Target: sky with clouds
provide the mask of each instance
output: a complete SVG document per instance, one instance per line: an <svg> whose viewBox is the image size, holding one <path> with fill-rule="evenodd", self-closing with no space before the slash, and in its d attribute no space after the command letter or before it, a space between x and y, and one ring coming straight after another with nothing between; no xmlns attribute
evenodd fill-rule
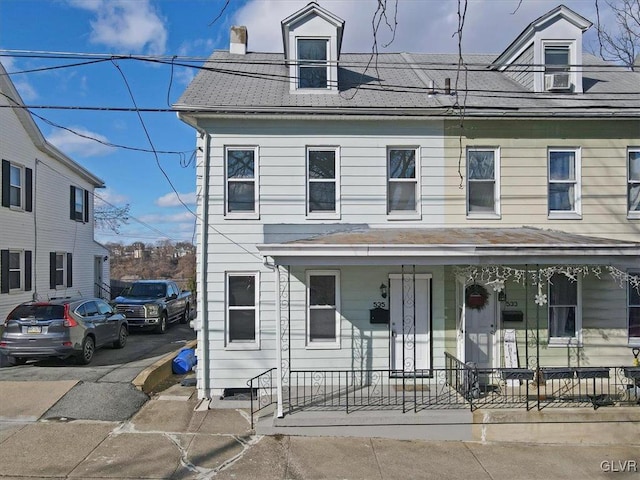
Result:
<svg viewBox="0 0 640 480"><path fill-rule="evenodd" d="M205 58L215 49L228 49L230 25L246 25L249 51L282 52L280 21L309 3L305 0L231 0L225 8L225 0L1 0L0 5L0 59L27 106L64 108L33 108L45 120L35 119L48 141L104 180L107 187L96 192L100 198L112 205L130 205L131 221L118 233L97 231L98 242L151 243L161 240L194 241L195 187L196 172L194 162L195 130L178 120L174 111L113 111L118 109L169 110L197 72L189 68L123 59L71 66L83 60L36 55L29 52L56 52L155 56ZM597 19L596 0L468 0L461 48L468 53L501 53L531 21L562 3L595 23ZM394 36L383 22L378 34L379 52L416 52L457 53L458 2L454 0L399 0L394 11L395 2L388 0L387 20L398 23ZM378 0L319 0L320 5L346 21L342 52L370 52L372 45L372 23ZM585 49L598 51L594 27L584 35ZM600 1L600 22L611 25L612 12Z"/></svg>

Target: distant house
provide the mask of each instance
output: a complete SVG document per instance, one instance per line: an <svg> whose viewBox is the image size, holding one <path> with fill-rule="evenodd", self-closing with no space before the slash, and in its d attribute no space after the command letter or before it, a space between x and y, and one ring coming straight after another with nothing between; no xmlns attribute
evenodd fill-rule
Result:
<svg viewBox="0 0 640 480"><path fill-rule="evenodd" d="M427 53L379 54L372 65L370 53L342 53L344 21L313 2L281 22L284 53L248 53L245 27L232 27L230 51L215 51L175 105L181 119L197 130L198 180L198 391L200 398L211 398L248 387L277 391L278 416L302 409L397 408L408 410L489 403L530 408L529 390L546 384L553 393L536 397L552 404L590 405L588 398L616 402L633 390L633 347L640 347L640 74L604 62L582 51L582 34L592 23L562 5L535 20L499 55L465 55L460 68L458 56ZM555 391L560 378L566 387L562 395Z"/></svg>
<svg viewBox="0 0 640 480"><path fill-rule="evenodd" d="M95 188L105 187L103 181L76 163L45 140L4 69L0 64L0 122L1 192L0 223L2 232L0 239L0 318L4 319L11 309L20 303L29 300L65 296L105 296L109 283L108 250L94 240L94 228L93 209Z"/></svg>

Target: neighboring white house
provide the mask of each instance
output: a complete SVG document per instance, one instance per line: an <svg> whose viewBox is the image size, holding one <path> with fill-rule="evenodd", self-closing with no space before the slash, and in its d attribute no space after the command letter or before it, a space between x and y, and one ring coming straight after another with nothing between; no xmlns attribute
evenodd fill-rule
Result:
<svg viewBox="0 0 640 480"><path fill-rule="evenodd" d="M632 348L640 344L640 206L640 75L582 53L582 33L592 24L562 5L531 23L501 55L465 55L462 69L456 55L384 53L372 61L369 53L341 53L344 22L313 2L281 22L285 54L247 52L245 27L232 27L230 52L215 51L176 104L180 119L197 129L198 163L198 394L207 399L247 387L248 380L274 368L252 385L277 385L279 415L300 406L343 407L351 402L386 404L397 379L421 382L420 395L437 390L423 381L453 385L458 371L470 368L478 384L488 384L508 366L530 381L540 367L563 367L544 375L586 375L574 368L632 365ZM617 369L615 388L625 388L631 371ZM596 373L610 381L609 371Z"/></svg>
<svg viewBox="0 0 640 480"><path fill-rule="evenodd" d="M94 240L94 189L104 187L103 181L76 163L45 140L19 95L4 67L0 65L0 153L1 160L0 251L0 319L4 318L19 303L30 300L64 296L102 296L103 287L109 285L108 250Z"/></svg>

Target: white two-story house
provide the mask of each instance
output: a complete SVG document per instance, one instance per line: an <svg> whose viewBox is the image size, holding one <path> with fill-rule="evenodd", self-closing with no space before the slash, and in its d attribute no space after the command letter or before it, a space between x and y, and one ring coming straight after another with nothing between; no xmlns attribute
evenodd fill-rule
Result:
<svg viewBox="0 0 640 480"><path fill-rule="evenodd" d="M470 402L492 397L503 386L527 388L560 378L579 387L585 374L609 382L596 390L623 390L634 381L632 370L634 349L640 340L640 75L583 53L582 34L592 23L562 5L532 22L501 54L463 56L428 53L380 53L373 63L369 53L342 53L343 21L314 2L282 21L283 54L248 52L246 28L232 27L230 51L215 51L175 106L181 119L196 129L198 152L198 393L206 399L247 388L247 381L273 368L252 383L253 389L263 381L276 389L279 415L312 405L330 407L436 404L434 383L451 387ZM409 383L423 396L389 400Z"/></svg>
<svg viewBox="0 0 640 480"><path fill-rule="evenodd" d="M1 161L0 248L0 319L4 320L9 312L21 302L65 296L99 296L109 285L108 250L94 240L93 195L96 188L104 187L103 181L82 167L45 140L19 95L5 69L0 64L0 152Z"/></svg>

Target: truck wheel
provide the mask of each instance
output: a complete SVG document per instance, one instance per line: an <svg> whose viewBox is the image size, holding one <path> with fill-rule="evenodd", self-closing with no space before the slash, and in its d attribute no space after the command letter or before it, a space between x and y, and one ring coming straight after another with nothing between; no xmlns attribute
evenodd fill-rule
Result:
<svg viewBox="0 0 640 480"><path fill-rule="evenodd" d="M156 325L155 333L159 334L163 334L166 333L167 329L167 315L166 313L162 313L159 319L159 322L157 326Z"/></svg>
<svg viewBox="0 0 640 480"><path fill-rule="evenodd" d="M189 318L190 309L188 304L187 304L181 317L180 318L180 322L181 324L185 324L188 322Z"/></svg>
<svg viewBox="0 0 640 480"><path fill-rule="evenodd" d="M92 337L88 336L83 340L82 346L82 350L77 359L78 363L82 365L88 365L91 361L94 355L95 351L95 343Z"/></svg>

